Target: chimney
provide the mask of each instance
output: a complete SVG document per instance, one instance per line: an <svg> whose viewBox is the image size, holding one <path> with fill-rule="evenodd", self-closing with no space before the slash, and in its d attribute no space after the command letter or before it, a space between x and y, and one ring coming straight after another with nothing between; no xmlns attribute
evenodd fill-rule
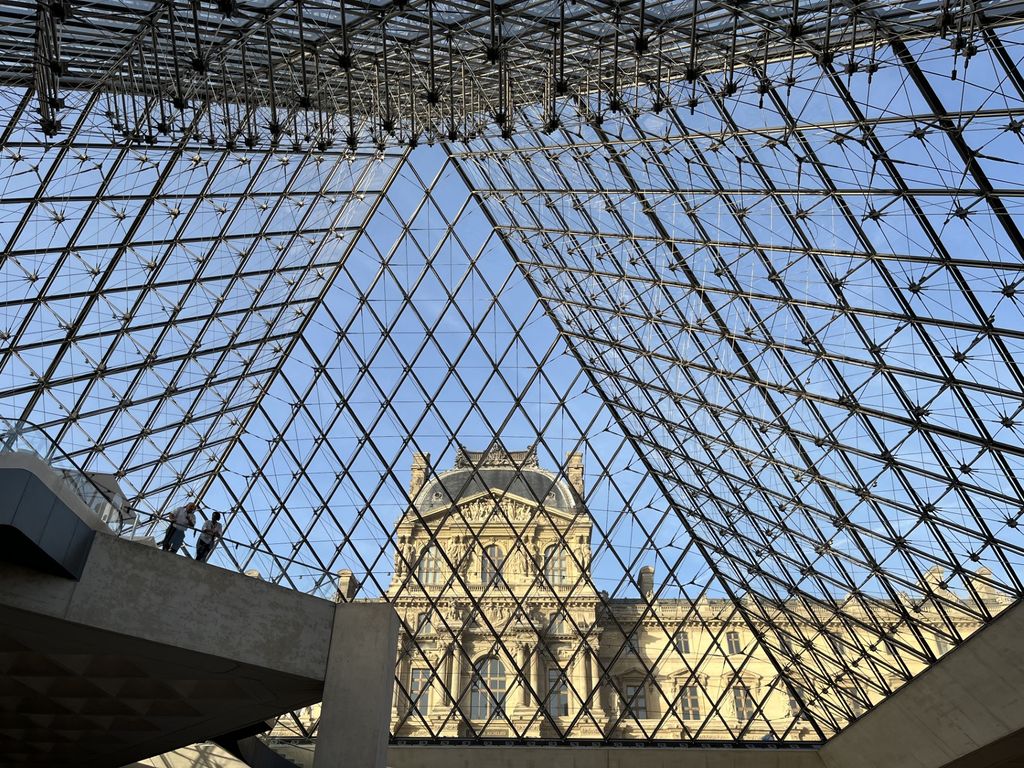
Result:
<svg viewBox="0 0 1024 768"><path fill-rule="evenodd" d="M348 569L343 569L338 572L338 591L335 602L349 602L354 598L357 590L360 585L358 581L355 579L352 571Z"/></svg>
<svg viewBox="0 0 1024 768"><path fill-rule="evenodd" d="M986 580L990 580L992 576L992 571L984 566L975 571L975 577L971 579L973 585L983 605L989 608L993 608L999 605L1001 596L997 590Z"/></svg>
<svg viewBox="0 0 1024 768"><path fill-rule="evenodd" d="M430 453L413 452L409 495L411 500L414 500L422 488L427 478L429 471Z"/></svg>
<svg viewBox="0 0 1024 768"><path fill-rule="evenodd" d="M566 475L569 482L582 499L584 491L583 457L581 453L575 452L570 452L567 454Z"/></svg>
<svg viewBox="0 0 1024 768"><path fill-rule="evenodd" d="M640 594L643 599L650 601L653 599L655 584L654 579L655 569L651 566L645 566L640 569L638 582Z"/></svg>

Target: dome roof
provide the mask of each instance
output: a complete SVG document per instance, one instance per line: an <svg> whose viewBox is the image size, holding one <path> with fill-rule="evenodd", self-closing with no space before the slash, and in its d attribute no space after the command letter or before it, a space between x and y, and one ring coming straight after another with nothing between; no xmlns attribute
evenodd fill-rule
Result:
<svg viewBox="0 0 1024 768"><path fill-rule="evenodd" d="M460 447L457 453L454 467L439 474L425 483L416 498L416 506L421 515L426 515L451 506L459 500L473 498L489 492L513 495L535 504L543 504L550 509L571 513L576 509L576 497L569 485L554 473L539 466L535 445L523 451L507 451L498 443L484 452L472 452Z"/></svg>

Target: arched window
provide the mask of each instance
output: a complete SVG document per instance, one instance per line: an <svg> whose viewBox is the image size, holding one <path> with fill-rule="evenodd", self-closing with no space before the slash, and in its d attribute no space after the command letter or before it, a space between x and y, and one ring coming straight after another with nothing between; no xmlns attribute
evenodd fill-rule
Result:
<svg viewBox="0 0 1024 768"><path fill-rule="evenodd" d="M499 581L503 564L503 555L501 550L497 545L493 544L485 548L481 566L481 581L485 584L490 584Z"/></svg>
<svg viewBox="0 0 1024 768"><path fill-rule="evenodd" d="M440 554L436 546L432 544L423 549L417 570L417 577L422 585L426 586L439 584L441 581L441 561Z"/></svg>
<svg viewBox="0 0 1024 768"><path fill-rule="evenodd" d="M544 575L548 582L553 586L565 586L567 582L567 568L566 557L564 549L558 545L551 545L545 549L544 564Z"/></svg>
<svg viewBox="0 0 1024 768"><path fill-rule="evenodd" d="M470 693L470 719L484 721L488 720L496 713L502 711L506 689L505 668L501 661L494 657L486 657L476 662Z"/></svg>

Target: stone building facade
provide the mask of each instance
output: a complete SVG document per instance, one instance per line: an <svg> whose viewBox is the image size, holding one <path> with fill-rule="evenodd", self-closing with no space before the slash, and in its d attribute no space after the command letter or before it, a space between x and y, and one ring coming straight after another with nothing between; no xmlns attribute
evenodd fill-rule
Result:
<svg viewBox="0 0 1024 768"><path fill-rule="evenodd" d="M540 468L535 450L509 451L497 444L482 453L460 449L452 467L438 471L424 454L414 454L408 495L414 502L397 523L394 571L387 596L402 620L391 732L398 738L508 737L597 739L818 740L853 719L883 695L855 682L843 669L870 658L879 686L895 690L924 666L893 653L889 644L916 644L921 652L942 656L952 645L940 632L911 638L907 629L896 629L880 644L877 633L851 634L850 626L876 626L886 610L896 626L908 609L936 627L955 625L955 636L968 637L980 623L953 609L962 604L936 568L923 575L927 591L950 607L939 617L932 601L915 605L850 600L842 607L845 622L823 605L788 610L775 627L789 651L770 659L732 601L723 599L665 599L658 596L652 568L642 568L636 578L637 598L613 598L597 593L590 577L592 547L591 518L584 506L584 469L581 455L568 455L562 475ZM1002 601L986 585L984 568L972 583L980 599L998 613ZM785 677L808 682L800 697L783 682L776 662L808 667ZM811 701L817 721L834 725L820 734L805 716L800 699ZM317 706L302 715L304 734L317 722ZM341 591L350 597L356 585L346 570ZM299 735L282 719L275 736ZM827 657L844 659L830 668L820 666Z"/></svg>
<svg viewBox="0 0 1024 768"><path fill-rule="evenodd" d="M397 668L401 684L392 713L392 730L398 737L557 737L568 729L573 738L820 739L798 702L730 600L655 599L654 569L640 569L637 599L610 599L595 592L590 576L591 520L584 506L582 456L568 455L563 476L539 467L535 450L513 452L496 445L483 452L460 450L452 467L438 472L427 455L414 454L409 493L414 502L397 526L394 576L387 595L404 621ZM876 696L851 681L845 685L840 681L811 692L819 707L841 724L857 716ZM829 627L829 616L806 614L807 624L825 631L791 633L842 655L865 645ZM916 671L895 663L886 685L895 688ZM937 635L929 640L938 656L950 647ZM974 629L963 621L957 629L964 637ZM856 616L856 608L848 605L843 612Z"/></svg>

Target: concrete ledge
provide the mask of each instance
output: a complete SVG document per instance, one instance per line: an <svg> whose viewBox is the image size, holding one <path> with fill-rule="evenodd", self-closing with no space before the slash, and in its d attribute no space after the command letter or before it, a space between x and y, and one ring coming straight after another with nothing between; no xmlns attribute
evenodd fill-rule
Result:
<svg viewBox="0 0 1024 768"><path fill-rule="evenodd" d="M399 620L389 604L336 603L97 532L78 582L13 563L0 563L0 764L55 768L107 768L227 733L327 698L323 716L340 713L332 733L341 755L378 755L343 764L361 768L384 765Z"/></svg>
<svg viewBox="0 0 1024 768"><path fill-rule="evenodd" d="M1024 604L1019 604L1006 611L962 645L876 707L860 720L828 741L819 751L825 764L829 768L940 768L1024 728Z"/></svg>
<svg viewBox="0 0 1024 768"><path fill-rule="evenodd" d="M335 603L107 535L97 534L78 583L12 565L0 564L0 604L90 627L202 653L220 652L239 662L256 665L307 678L324 679L335 612Z"/></svg>
<svg viewBox="0 0 1024 768"><path fill-rule="evenodd" d="M287 674L216 655L217 649L202 653L117 634L0 606L0 765L57 768L108 768L266 720L286 711L315 703L322 695L323 681Z"/></svg>

